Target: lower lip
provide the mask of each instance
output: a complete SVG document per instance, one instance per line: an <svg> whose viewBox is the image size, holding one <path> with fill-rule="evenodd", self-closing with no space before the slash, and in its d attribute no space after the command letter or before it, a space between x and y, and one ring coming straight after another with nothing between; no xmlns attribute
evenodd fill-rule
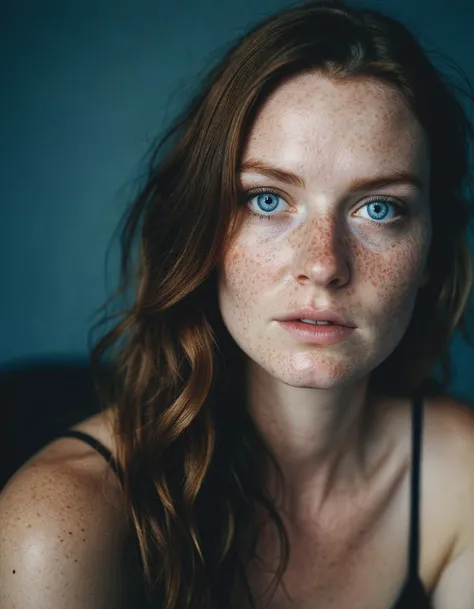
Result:
<svg viewBox="0 0 474 609"><path fill-rule="evenodd" d="M355 328L336 325L326 325L328 326L308 324L295 320L289 321L279 321L280 326L284 328L288 332L302 339L306 342L323 345L329 345L334 344L343 340L349 336L354 332Z"/></svg>

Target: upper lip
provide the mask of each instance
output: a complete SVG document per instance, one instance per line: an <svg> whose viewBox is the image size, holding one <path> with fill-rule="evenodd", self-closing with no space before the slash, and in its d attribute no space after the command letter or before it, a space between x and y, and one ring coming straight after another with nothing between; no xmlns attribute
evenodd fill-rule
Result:
<svg viewBox="0 0 474 609"><path fill-rule="evenodd" d="M304 306L278 318L278 321L286 321L304 319L315 321L329 321L341 326L352 327L356 327L351 321L343 315L332 309L327 308L323 309L310 306Z"/></svg>

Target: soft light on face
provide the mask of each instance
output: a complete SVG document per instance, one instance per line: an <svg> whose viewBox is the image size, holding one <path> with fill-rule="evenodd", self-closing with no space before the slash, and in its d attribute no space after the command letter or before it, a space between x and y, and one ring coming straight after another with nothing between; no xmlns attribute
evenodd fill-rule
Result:
<svg viewBox="0 0 474 609"><path fill-rule="evenodd" d="M429 154L424 132L397 92L371 79L335 81L314 73L301 75L284 83L267 101L259 113L248 138L242 160L241 180L243 221L227 249L219 273L219 301L224 322L237 344L251 359L277 379L293 386L327 388L348 383L367 375L393 352L409 325L418 290L422 284L431 235L429 204ZM357 328L346 340L329 346L308 345L284 331L275 320L304 305L332 308L351 320ZM298 177L290 181L273 170L277 169Z"/></svg>

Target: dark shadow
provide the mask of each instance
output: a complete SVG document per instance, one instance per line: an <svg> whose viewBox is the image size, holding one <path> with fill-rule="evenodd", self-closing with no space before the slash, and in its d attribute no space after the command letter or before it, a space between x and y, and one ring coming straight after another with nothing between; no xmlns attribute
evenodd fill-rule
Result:
<svg viewBox="0 0 474 609"><path fill-rule="evenodd" d="M2 424L0 428L0 439L3 457L0 462L0 489L19 467L42 447L51 441L63 431L83 419L100 411L99 399L94 386L90 366L86 359L63 358L55 360L18 361L3 366L0 372L0 406L2 413Z"/></svg>

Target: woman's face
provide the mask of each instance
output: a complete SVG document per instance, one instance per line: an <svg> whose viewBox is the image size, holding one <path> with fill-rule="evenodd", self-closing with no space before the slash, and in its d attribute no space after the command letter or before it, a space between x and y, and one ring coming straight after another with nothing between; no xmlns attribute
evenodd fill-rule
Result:
<svg viewBox="0 0 474 609"><path fill-rule="evenodd" d="M296 76L279 87L261 109L247 139L239 178L243 196L241 206L242 222L226 250L219 271L219 303L224 322L234 340L249 358L277 379L292 386L328 388L362 378L386 359L400 342L409 324L419 287L426 282L425 267L431 236L429 201L429 154L424 132L397 92L372 79L335 81L314 73ZM332 309L351 321L356 329L341 342L323 346L305 341L285 330L277 320L305 305ZM298 175L298 182L263 173L263 166ZM389 178L383 183L372 183L380 178Z"/></svg>

